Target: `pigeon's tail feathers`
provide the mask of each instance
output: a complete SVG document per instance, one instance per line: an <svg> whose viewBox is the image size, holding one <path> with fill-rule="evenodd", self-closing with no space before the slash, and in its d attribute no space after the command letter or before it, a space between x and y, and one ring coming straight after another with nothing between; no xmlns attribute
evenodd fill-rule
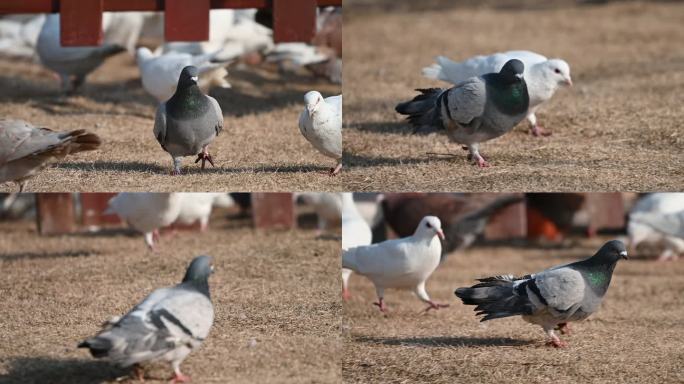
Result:
<svg viewBox="0 0 684 384"><path fill-rule="evenodd" d="M460 298L465 305L476 305L475 311L478 316L483 315L480 321L485 321L500 318L519 315L530 315L534 310L534 306L527 296L524 286L525 282L516 285L516 279L512 276L506 275L480 279L480 283L469 287L456 288L455 295ZM522 295L518 294L521 287L524 294Z"/></svg>
<svg viewBox="0 0 684 384"><path fill-rule="evenodd" d="M418 131L421 127L427 126L432 127L442 127L439 112L438 103L440 96L444 91L442 88L430 88L428 89L417 89L420 93L411 100L398 104L395 109L397 113L408 116L407 119L414 128L414 133Z"/></svg>
<svg viewBox="0 0 684 384"><path fill-rule="evenodd" d="M436 63L422 69L422 73L424 77L432 79L440 79L442 71L442 66Z"/></svg>
<svg viewBox="0 0 684 384"><path fill-rule="evenodd" d="M78 344L78 348L88 348L92 356L96 358L100 358L107 357L113 345L110 339L99 337L93 337L82 342Z"/></svg>
<svg viewBox="0 0 684 384"><path fill-rule="evenodd" d="M81 129L82 130L75 130L68 133L68 135L72 138L69 150L69 153L75 153L85 151L95 150L101 145L101 141L100 137L95 134L86 131Z"/></svg>

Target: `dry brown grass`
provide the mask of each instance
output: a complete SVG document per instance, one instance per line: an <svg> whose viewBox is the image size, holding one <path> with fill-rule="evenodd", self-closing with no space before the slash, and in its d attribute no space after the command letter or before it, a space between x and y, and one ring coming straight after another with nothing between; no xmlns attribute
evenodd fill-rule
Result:
<svg viewBox="0 0 684 384"><path fill-rule="evenodd" d="M76 348L77 342L97 332L100 324L111 316L124 313L155 288L176 284L181 279L189 261L198 254L213 255L216 272L209 280L216 313L215 323L205 344L189 356L182 367L195 383L281 383L340 382L339 354L341 350L340 328L341 308L338 279L340 246L338 241L315 239L314 230L257 233L244 221L227 221L216 216L208 232L194 235L185 231L172 238L163 237L159 254L147 253L141 237L118 233L46 237L38 237L32 223L0 223L0 268L3 272L0 287L2 302L0 309L0 381L4 383L80 383L109 382L128 373L105 362L92 359L86 350ZM172 375L170 369L164 362L150 366L148 383L164 382ZM256 346L249 347L252 339L256 340Z"/></svg>
<svg viewBox="0 0 684 384"><path fill-rule="evenodd" d="M385 318L370 302L376 300L372 284L363 277L353 276L350 284L353 298L343 305L344 340L343 375L345 381L362 383L375 382L484 383L489 382L582 383L675 383L684 380L684 342L680 335L684 312L684 263L662 263L644 259L632 259L619 263L601 309L586 321L571 324L574 334L560 337L569 342L569 348L555 349L544 345L545 336L540 327L529 324L518 318L511 318L479 323L471 306L464 306L453 294L455 288L472 284L475 278L504 273L529 273L591 255L607 238L589 240L580 240L573 246L562 249L545 249L538 247L482 246L451 254L428 281L428 290L433 300L450 303L452 307L426 314L418 313L426 307L411 292L391 290L385 293L390 312Z"/></svg>
<svg viewBox="0 0 684 384"><path fill-rule="evenodd" d="M230 70L229 80L234 88L212 90L210 94L218 100L224 113L225 130L210 147L217 167L202 172L190 157L184 159L184 176L170 178L171 157L160 148L152 133L157 102L141 88L137 66L129 55L121 54L108 61L90 76L81 96L61 97L58 83L49 71L34 63L0 58L0 116L26 120L34 124L58 130L87 129L101 136L104 143L100 150L76 155L59 164L47 169L29 182L27 189L33 191L273 191L300 190L343 190L341 178L329 178L323 174L335 161L318 153L299 133L298 116L303 107L303 94L309 90L318 89L325 95L340 94L341 86L300 74L283 75L265 66ZM0 185L0 191L13 191L17 188L10 183Z"/></svg>
<svg viewBox="0 0 684 384"><path fill-rule="evenodd" d="M431 7L425 12L409 12L397 5L394 12L381 12L374 7L351 7L345 10L344 42L345 46L345 162L349 165L346 176L348 190L531 191L621 191L680 190L684 184L683 88L684 84L684 31L681 27L684 10L682 3L659 3L621 2L608 4L528 10L512 9ZM447 85L421 77L421 69L432 63L435 56L446 55L455 60L510 49L529 49L570 62L575 88L559 90L537 115L541 124L553 131L552 137L539 139L528 135L525 121L512 132L481 147L493 162L493 168L479 169L468 164L460 147L448 141L444 134L410 135L410 128L394 110L396 103L414 97L414 88ZM428 152L449 152L459 155L454 161L426 156ZM548 2L527 1L541 6Z"/></svg>

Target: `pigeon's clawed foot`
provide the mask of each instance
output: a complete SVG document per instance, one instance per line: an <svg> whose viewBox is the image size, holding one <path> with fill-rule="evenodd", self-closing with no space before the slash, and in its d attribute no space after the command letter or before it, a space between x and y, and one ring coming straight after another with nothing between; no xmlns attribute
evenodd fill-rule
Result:
<svg viewBox="0 0 684 384"><path fill-rule="evenodd" d="M144 374L144 370L142 366L138 364L134 364L132 368L133 370L133 375L135 379L141 382L145 382Z"/></svg>
<svg viewBox="0 0 684 384"><path fill-rule="evenodd" d="M337 167L331 167L329 171L329 176L332 177L333 177L340 173L342 167L342 163L340 163L335 166Z"/></svg>
<svg viewBox="0 0 684 384"><path fill-rule="evenodd" d="M538 125L534 125L531 129L531 134L536 137L546 137L551 136L552 132L545 130L542 126Z"/></svg>
<svg viewBox="0 0 684 384"><path fill-rule="evenodd" d="M170 380L169 384L172 384L190 382L191 380L191 378L190 377L179 372L178 372L174 374L174 377Z"/></svg>
<svg viewBox="0 0 684 384"><path fill-rule="evenodd" d="M481 155L478 154L474 156L469 155L470 159L474 159L475 161L475 163L478 167L483 168L489 167L490 165L486 159Z"/></svg>
<svg viewBox="0 0 684 384"><path fill-rule="evenodd" d="M378 309L382 312L386 312L387 311L387 307L384 302L383 298L379 298L379 301L377 302L372 303L380 308Z"/></svg>
<svg viewBox="0 0 684 384"><path fill-rule="evenodd" d="M351 295L348 289L347 288L343 288L342 292L342 296L343 300L347 301L348 300L351 298Z"/></svg>
<svg viewBox="0 0 684 384"><path fill-rule="evenodd" d="M568 323L559 323L557 329L564 335L569 335L571 334L571 330Z"/></svg>
<svg viewBox="0 0 684 384"><path fill-rule="evenodd" d="M557 337L556 337L546 343L547 346L552 346L556 348L562 348L567 347L568 344Z"/></svg>
<svg viewBox="0 0 684 384"><path fill-rule="evenodd" d="M424 310L424 312L428 312L432 309L439 310L437 309L445 308L449 307L449 304L444 304L436 303L432 301L428 301L429 306Z"/></svg>
<svg viewBox="0 0 684 384"><path fill-rule="evenodd" d="M197 163L201 160L202 161L201 165L201 169L205 169L205 162L207 161L213 166L211 167L215 167L215 165L211 156L207 151L200 153L195 161L195 163Z"/></svg>

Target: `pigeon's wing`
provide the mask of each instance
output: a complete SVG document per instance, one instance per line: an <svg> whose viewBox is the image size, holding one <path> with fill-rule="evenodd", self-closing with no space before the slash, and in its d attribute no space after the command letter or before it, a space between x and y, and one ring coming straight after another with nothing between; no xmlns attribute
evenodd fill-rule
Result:
<svg viewBox="0 0 684 384"><path fill-rule="evenodd" d="M339 95L335 96L331 96L324 99L325 102L329 105L333 107L337 113L341 114L342 112L342 95Z"/></svg>
<svg viewBox="0 0 684 384"><path fill-rule="evenodd" d="M472 120L481 116L484 112L487 100L486 95L486 86L483 80L478 77L474 77L460 83L441 95L438 101L443 109L442 118L446 114L447 118L462 125L469 124Z"/></svg>
<svg viewBox="0 0 684 384"><path fill-rule="evenodd" d="M428 67L423 68L423 75L429 78L437 79L457 84L469 78L499 71L507 61L515 58L523 61L526 67L539 62L548 60L546 57L530 51L509 51L485 56L483 55L475 56L460 62L453 61L446 57L442 56L437 57L436 63Z"/></svg>
<svg viewBox="0 0 684 384"><path fill-rule="evenodd" d="M403 243L406 239L396 239L366 246L360 246L343 251L343 259L342 264L343 268L351 269L360 274L368 275L400 276L406 273L406 265L403 255Z"/></svg>
<svg viewBox="0 0 684 384"><path fill-rule="evenodd" d="M509 51L499 54L497 65L499 67L494 71L498 72L505 63L506 62L512 59L517 59L523 62L526 67L542 62L547 61L548 58L540 54L531 51L523 50L512 50L514 51Z"/></svg>
<svg viewBox="0 0 684 384"><path fill-rule="evenodd" d="M216 123L215 128L217 136L223 129L224 122L223 115L221 108L217 100L212 97L207 95L206 97L210 100L211 104L211 110L214 115L216 119Z"/></svg>
<svg viewBox="0 0 684 384"><path fill-rule="evenodd" d="M153 130L154 135L160 145L164 148L164 144L166 141L166 117L165 102L159 104L156 114L155 118L155 122Z"/></svg>
<svg viewBox="0 0 684 384"><path fill-rule="evenodd" d="M641 212L633 213L630 217L630 221L647 225L657 231L664 234L677 237L684 238L684 211L672 214L662 214L658 212Z"/></svg>
<svg viewBox="0 0 684 384"><path fill-rule="evenodd" d="M547 270L537 274L533 278L534 284L538 289L539 296L535 295L529 298L537 306L545 305L552 314L557 314L570 315L569 311L575 312L580 306L583 299L586 285L582 275L579 271L566 267L564 268L555 268Z"/></svg>

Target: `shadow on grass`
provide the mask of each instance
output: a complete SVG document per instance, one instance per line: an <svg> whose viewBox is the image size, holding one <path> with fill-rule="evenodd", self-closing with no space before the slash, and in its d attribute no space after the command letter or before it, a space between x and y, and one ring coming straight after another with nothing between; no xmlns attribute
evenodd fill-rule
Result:
<svg viewBox="0 0 684 384"><path fill-rule="evenodd" d="M330 167L309 164L301 165L269 166L239 167L223 167L219 165L216 167L207 166L203 171L199 165L192 164L190 161L187 165L182 168L180 178L184 175L219 174L262 173L318 173L323 177L327 177ZM104 172L110 171L121 172L154 173L159 174L168 175L171 169L171 162L169 159L169 167L164 167L156 164L144 163L136 161L112 162L109 161L105 162L98 161L94 162L68 162L55 164L55 167L70 170Z"/></svg>
<svg viewBox="0 0 684 384"><path fill-rule="evenodd" d="M432 347L453 347L502 346L520 346L534 344L535 341L506 338L487 338L465 337L454 336L444 337L427 337L405 338L389 338L365 336L358 336L355 340L364 343L379 344L393 346L409 346Z"/></svg>
<svg viewBox="0 0 684 384"><path fill-rule="evenodd" d="M169 159L169 167L165 168L155 164L145 163L134 161L130 161L114 162L110 161L82 162L74 161L58 163L54 166L57 168L69 170L104 172L108 171L125 172L156 173L168 173L171 168L171 162Z"/></svg>
<svg viewBox="0 0 684 384"><path fill-rule="evenodd" d="M352 123L344 127L344 129L351 129L366 132L385 134L392 134L405 136L413 134L413 129L407 122L402 120L402 121L373 122Z"/></svg>
<svg viewBox="0 0 684 384"><path fill-rule="evenodd" d="M346 151L343 155L343 164L347 167L366 167L389 166L396 166L427 163L433 161L442 161L447 159L436 157L429 157L426 153L425 157L403 158L396 158L378 157L355 154L350 154Z"/></svg>
<svg viewBox="0 0 684 384"><path fill-rule="evenodd" d="M22 357L10 359L7 369L8 373L0 376L0 382L8 384L40 384L44 383L59 384L87 384L113 380L129 374L129 370L122 369L103 361L72 359L54 359L47 357Z"/></svg>
<svg viewBox="0 0 684 384"><path fill-rule="evenodd" d="M25 259L44 259L65 258L72 257L91 256L98 255L101 253L95 250L82 249L80 250L74 250L51 252L27 252L5 253L0 256L0 260L7 261L13 261Z"/></svg>

